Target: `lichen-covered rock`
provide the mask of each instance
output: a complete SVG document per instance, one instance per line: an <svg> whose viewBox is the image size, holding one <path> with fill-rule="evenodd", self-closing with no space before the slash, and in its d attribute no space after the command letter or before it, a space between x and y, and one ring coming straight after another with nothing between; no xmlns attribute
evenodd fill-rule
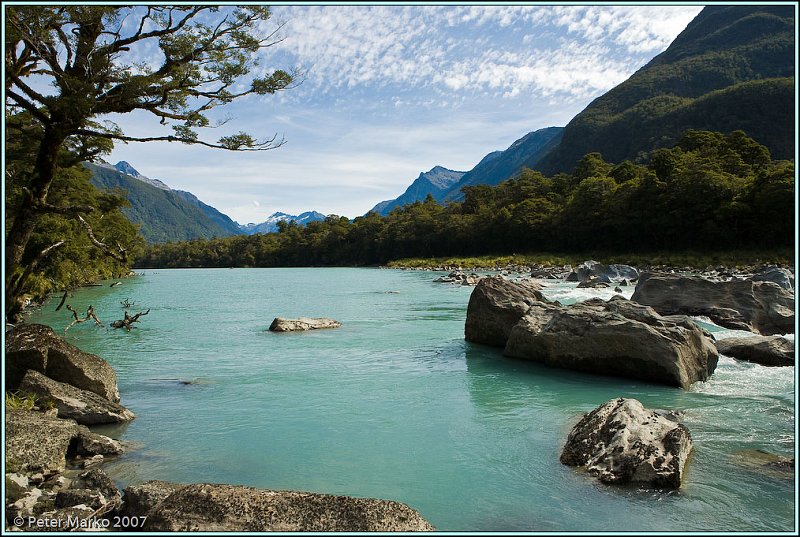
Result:
<svg viewBox="0 0 800 537"><path fill-rule="evenodd" d="M63 419L47 415L41 412L17 410L6 410L6 467L8 472L41 473L42 477L63 471L66 466L67 457L98 455L118 455L124 450L119 442L94 432L70 419Z"/></svg>
<svg viewBox="0 0 800 537"><path fill-rule="evenodd" d="M584 467L605 484L643 483L662 488L676 488L680 486L686 461L693 446L688 428L646 408L636 399L617 398L602 405L584 416L572 430L563 449L560 460L564 465Z"/></svg>
<svg viewBox="0 0 800 537"><path fill-rule="evenodd" d="M61 471L65 468L67 455L71 442L79 433L79 426L75 421L46 416L42 413L33 411L6 410L6 459L7 471L49 474Z"/></svg>
<svg viewBox="0 0 800 537"><path fill-rule="evenodd" d="M268 330L276 332L303 331L321 329L337 328L341 326L341 323L333 319L325 318L315 318L301 317L296 319L275 318L271 324Z"/></svg>
<svg viewBox="0 0 800 537"><path fill-rule="evenodd" d="M6 333L6 390L16 390L28 370L34 370L56 381L95 393L115 403L119 403L120 399L115 373L112 367L100 357L83 351L66 342L49 327L43 325L23 323Z"/></svg>
<svg viewBox="0 0 800 537"><path fill-rule="evenodd" d="M795 366L795 350L794 341L778 336L755 336L727 338L718 340L714 343L719 353L738 359L752 362L767 366Z"/></svg>
<svg viewBox="0 0 800 537"><path fill-rule="evenodd" d="M247 487L217 484L193 484L182 487L170 494L150 511L144 527L144 531L278 531L287 532L304 531L309 532L336 531L359 532L413 531L433 531L433 527L414 510L404 504L392 501L301 492L264 490Z"/></svg>
<svg viewBox="0 0 800 537"><path fill-rule="evenodd" d="M537 284L529 281L510 281L500 277L484 277L477 285L470 296L465 325L465 339L472 342L498 346L505 346L512 328L530 308L533 304L541 302L548 302L540 291L541 287Z"/></svg>
<svg viewBox="0 0 800 537"><path fill-rule="evenodd" d="M152 480L136 485L130 485L125 488L124 493L124 499L121 510L121 515L134 516L148 516L152 509L171 494L187 485L156 480Z"/></svg>
<svg viewBox="0 0 800 537"><path fill-rule="evenodd" d="M678 387L687 388L698 380L707 380L716 368L718 355L710 336L684 316L664 317L647 307L616 296L607 301L597 298L566 306L542 303L535 304L513 328L504 351L506 356L533 360L550 366L593 373L637 378Z"/></svg>
<svg viewBox="0 0 800 537"><path fill-rule="evenodd" d="M644 273L640 278L631 300L650 306L663 315L679 314L708 316L714 323L727 328L750 331L766 335L794 333L794 294L772 282L745 280L715 281L703 277L672 274Z"/></svg>
<svg viewBox="0 0 800 537"><path fill-rule="evenodd" d="M20 390L37 395L40 404L52 404L57 408L59 417L73 419L80 424L91 425L129 421L135 418L134 413L122 406L92 392L81 390L65 383L55 381L34 370L28 370L19 386Z"/></svg>

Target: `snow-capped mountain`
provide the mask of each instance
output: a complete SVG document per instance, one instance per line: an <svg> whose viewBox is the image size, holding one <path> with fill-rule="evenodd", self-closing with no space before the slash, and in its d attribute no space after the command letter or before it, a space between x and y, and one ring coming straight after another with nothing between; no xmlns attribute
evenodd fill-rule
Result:
<svg viewBox="0 0 800 537"><path fill-rule="evenodd" d="M264 222L256 224L257 223L240 224L239 226L244 234L251 235L258 233L269 233L278 231L278 222L283 221L289 222L293 221L302 226L314 221L320 221L325 220L326 216L316 211L308 211L296 216L281 212L276 212L269 216Z"/></svg>

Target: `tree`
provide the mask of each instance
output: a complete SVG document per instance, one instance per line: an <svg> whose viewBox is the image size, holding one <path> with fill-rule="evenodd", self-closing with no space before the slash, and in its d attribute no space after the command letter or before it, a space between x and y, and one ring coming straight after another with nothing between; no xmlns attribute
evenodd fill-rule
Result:
<svg viewBox="0 0 800 537"><path fill-rule="evenodd" d="M56 214L80 220L91 238L94 234L84 216L95 209L90 205L53 205L47 197L59 169L68 168L110 151L112 142L172 141L237 151L259 151L279 147L284 142L276 136L260 141L243 132L219 138L215 143L201 139L197 128L211 127L208 111L251 94L263 95L289 88L296 76L280 69L261 77L251 77L259 51L280 42L276 31L262 37L262 24L271 17L267 7L155 6L125 7L93 5L45 6L11 6L6 9L5 45L6 93L6 118L25 112L31 121L9 124L8 139L19 136L32 140L31 166L24 168L25 200L7 223L6 248L6 314L17 301L10 281L25 272L21 264L32 233L45 215ZM117 126L103 119L109 114L123 114L141 110L174 130L171 135L146 137L126 136ZM93 240L105 253L124 262L127 252ZM149 62L140 61L144 54L156 54Z"/></svg>

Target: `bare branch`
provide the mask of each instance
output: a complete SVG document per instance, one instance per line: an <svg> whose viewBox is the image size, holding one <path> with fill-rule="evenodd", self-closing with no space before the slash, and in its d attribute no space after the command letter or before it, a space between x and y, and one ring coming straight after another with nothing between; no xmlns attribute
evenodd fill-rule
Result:
<svg viewBox="0 0 800 537"><path fill-rule="evenodd" d="M105 254L123 263L127 262L127 252L119 244L118 247L119 253L115 252L107 245L99 241L95 236L90 224L79 214L75 216L85 228L88 236L90 240L94 245L103 250Z"/></svg>
<svg viewBox="0 0 800 537"><path fill-rule="evenodd" d="M76 324L84 322L90 319L94 320L96 326L102 326L101 322L97 316L94 310L93 305L90 305L88 309L84 318L80 319L76 310L75 310L67 303L66 307L72 314L74 319L64 330L65 334L69 328Z"/></svg>
<svg viewBox="0 0 800 537"><path fill-rule="evenodd" d="M16 279L13 283L14 292L14 296L18 296L21 292L24 285L30 275L43 260L50 255L50 253L65 244L67 240L61 240L45 248L37 254L37 256L28 264L23 272Z"/></svg>
<svg viewBox="0 0 800 537"><path fill-rule="evenodd" d="M184 138L176 136L144 137L132 137L119 134L91 131L84 129L80 129L74 134L103 137L124 142L151 142L156 141L179 142L191 145L200 145L212 148L240 151L261 151L275 149L287 143L283 137L277 142L277 134L271 138L257 143L252 147L231 148L221 144L216 144L188 138Z"/></svg>
<svg viewBox="0 0 800 537"><path fill-rule="evenodd" d="M6 95L11 98L20 106L32 114L36 119L45 124L49 123L50 118L41 111L32 103L17 93L10 89L6 89Z"/></svg>

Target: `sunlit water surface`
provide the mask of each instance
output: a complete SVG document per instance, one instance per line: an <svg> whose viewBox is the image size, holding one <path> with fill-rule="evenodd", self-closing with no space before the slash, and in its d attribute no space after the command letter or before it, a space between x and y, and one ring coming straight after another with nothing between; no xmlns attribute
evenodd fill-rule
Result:
<svg viewBox="0 0 800 537"><path fill-rule="evenodd" d="M757 450L790 457L794 451L794 367L768 368L723 357L712 379L687 391L632 380L576 373L503 357L500 350L463 341L466 308L471 288L432 282L439 273L372 269L320 268L314 269L245 269L149 270L112 288L108 284L76 292L69 302L80 311L93 304L105 324L122 317L121 301L135 302L132 312L150 309L131 332L77 324L66 333L69 341L108 360L117 372L122 402L138 416L129 426L97 428L126 442L130 451L104 468L122 485L156 479L180 482L215 482L390 499L408 503L441 531L593 531L794 530L794 476L760 470ZM587 474L559 463L559 454L570 429L584 412L618 396L638 398L646 407L680 410L695 442L683 487L673 492L601 485ZM333 317L344 324L339 329L279 334L265 331L275 316ZM583 290L563 282L549 284L544 294L567 303L595 296L610 298L612 290ZM62 330L70 321L64 309L56 314L54 301L30 318ZM736 334L706 324L719 338ZM622 290L630 298L632 286Z"/></svg>

